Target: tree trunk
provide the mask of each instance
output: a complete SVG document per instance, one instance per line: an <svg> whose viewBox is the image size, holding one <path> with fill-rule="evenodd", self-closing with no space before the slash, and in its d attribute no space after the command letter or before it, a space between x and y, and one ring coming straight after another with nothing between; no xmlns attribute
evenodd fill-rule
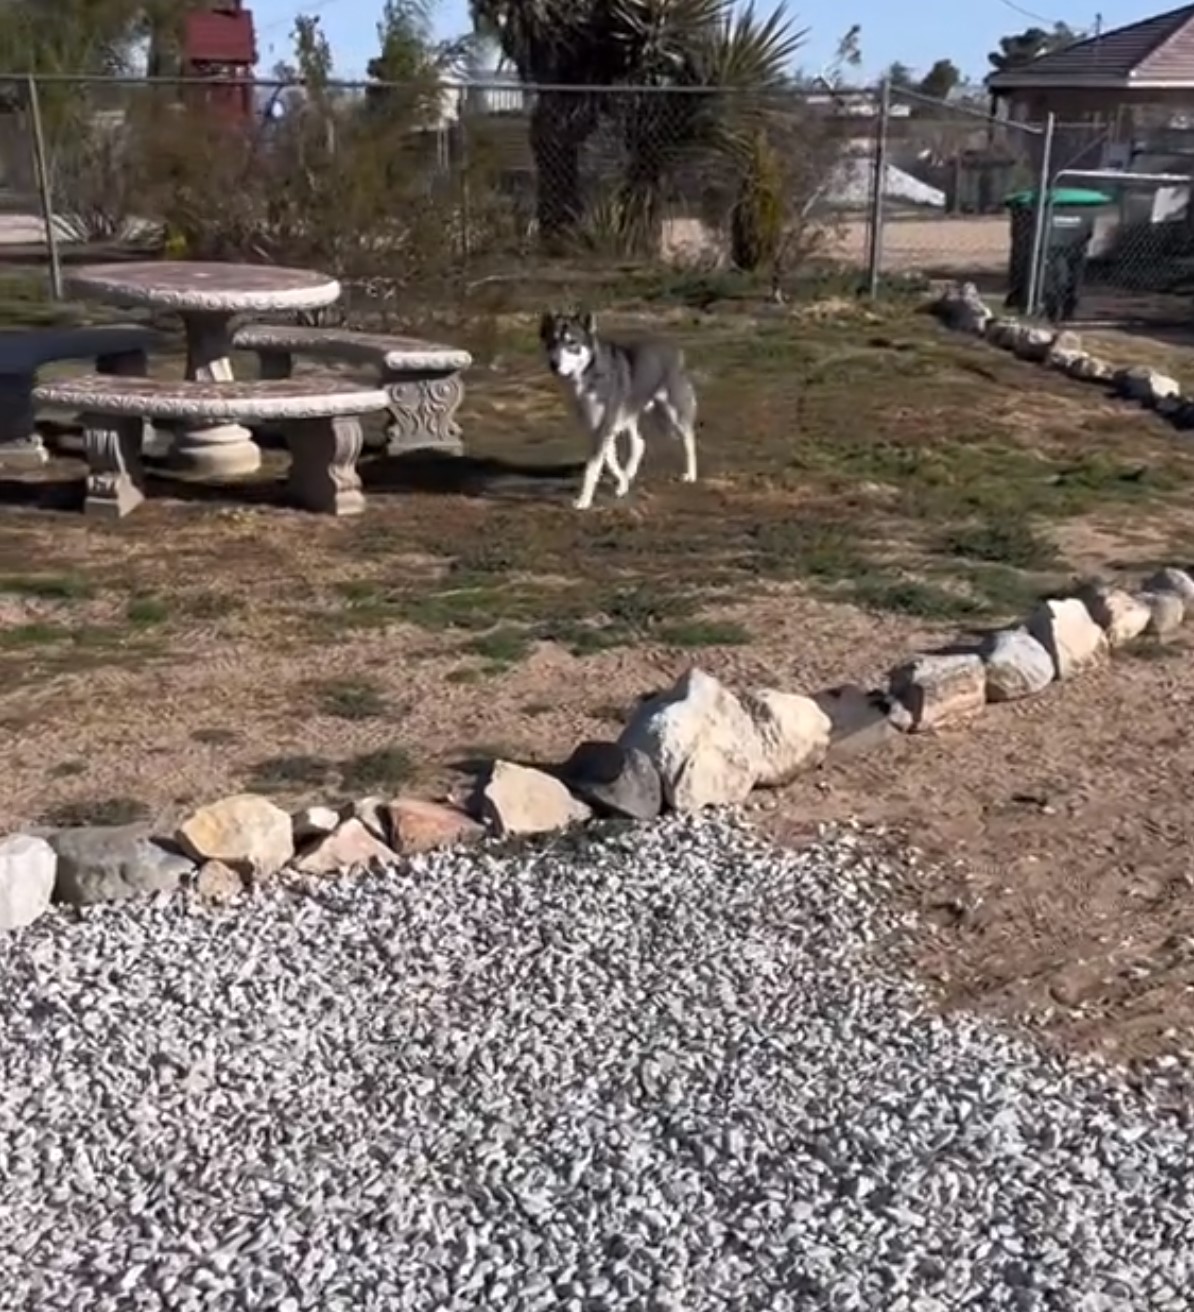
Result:
<svg viewBox="0 0 1194 1312"><path fill-rule="evenodd" d="M536 201L540 241L546 250L554 252L565 246L583 216L583 201L581 171L581 149L596 126L596 117L587 96L543 92L537 99L531 116L530 141L536 172Z"/></svg>

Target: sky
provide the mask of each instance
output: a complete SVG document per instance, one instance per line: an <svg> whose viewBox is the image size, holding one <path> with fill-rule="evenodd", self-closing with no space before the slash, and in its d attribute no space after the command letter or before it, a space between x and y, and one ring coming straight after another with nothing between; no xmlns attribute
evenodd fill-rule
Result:
<svg viewBox="0 0 1194 1312"><path fill-rule="evenodd" d="M1105 31L1176 7L1181 0L1088 0L1084 3L1038 0L888 0L796 0L788 5L799 26L808 29L807 43L796 60L806 72L817 73L832 60L839 38L854 23L861 24L862 80L873 80L895 60L922 71L938 58L951 58L968 77L980 78L990 70L985 56L1003 35L1060 21L1078 29L1092 30L1099 16ZM363 77L368 59L376 52L376 21L382 4L373 9L368 0L247 0L256 20L260 53L259 70L264 76L290 52L289 32L296 12L317 13L332 45L337 75L347 78ZM467 0L439 0L435 18L438 36L456 36L468 30ZM766 9L768 0L756 0L758 9Z"/></svg>

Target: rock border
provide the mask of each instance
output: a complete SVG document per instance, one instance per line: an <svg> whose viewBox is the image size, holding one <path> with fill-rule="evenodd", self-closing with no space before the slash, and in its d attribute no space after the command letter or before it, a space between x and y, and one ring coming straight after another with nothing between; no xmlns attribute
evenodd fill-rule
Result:
<svg viewBox="0 0 1194 1312"><path fill-rule="evenodd" d="M985 304L975 284L955 282L928 304L928 311L953 330L984 339L1028 362L1036 363L1077 380L1101 385L1117 397L1135 402L1160 414L1179 430L1194 429L1194 397L1185 396L1177 379L1146 366L1119 366L1084 349L1079 333L1024 321L1012 316L998 316Z"/></svg>
<svg viewBox="0 0 1194 1312"><path fill-rule="evenodd" d="M495 759L467 798L367 797L339 807L312 805L291 814L257 793L240 793L194 809L169 836L140 824L15 832L0 839L0 932L32 925L56 902L82 908L137 897L189 894L217 903L234 901L268 879L288 878L315 883L362 868L387 871L437 847L549 834L606 817L648 823L664 813L743 804L755 790L777 788L832 760L878 747L892 738L964 724L993 703L1030 698L1108 662L1115 651L1143 641L1168 642L1194 612L1194 575L1182 568L1166 566L1132 592L1110 583L1089 583L1072 595L1043 599L1020 625L966 634L946 646L914 654L890 671L884 686L870 689L849 683L808 695L764 688L736 691L694 666L671 687L643 698L615 741L585 741L561 764L541 766Z"/></svg>

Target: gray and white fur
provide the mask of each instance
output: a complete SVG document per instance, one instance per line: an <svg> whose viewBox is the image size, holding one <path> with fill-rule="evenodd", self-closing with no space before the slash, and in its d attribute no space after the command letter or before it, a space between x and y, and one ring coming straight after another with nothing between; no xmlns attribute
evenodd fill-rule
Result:
<svg viewBox="0 0 1194 1312"><path fill-rule="evenodd" d="M640 426L645 419L683 443L685 462L683 481L694 482L697 477L695 438L697 397L680 348L659 338L620 342L597 335L593 314L567 315L548 312L541 317L540 336L551 370L562 383L592 444L575 508L583 510L591 507L603 468L608 468L615 481L619 498L628 494L646 450ZM625 433L628 444L627 462L622 466L618 452L618 436Z"/></svg>

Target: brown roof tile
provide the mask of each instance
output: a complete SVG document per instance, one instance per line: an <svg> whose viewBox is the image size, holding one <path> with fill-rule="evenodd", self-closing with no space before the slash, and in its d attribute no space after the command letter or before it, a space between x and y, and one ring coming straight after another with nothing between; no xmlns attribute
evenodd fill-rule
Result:
<svg viewBox="0 0 1194 1312"><path fill-rule="evenodd" d="M1126 86L1154 81L1189 81L1194 87L1194 4L1190 4L1082 41L1061 50L1050 52L1016 69L990 74L986 84L993 90L1016 87L1051 87L1120 84Z"/></svg>

